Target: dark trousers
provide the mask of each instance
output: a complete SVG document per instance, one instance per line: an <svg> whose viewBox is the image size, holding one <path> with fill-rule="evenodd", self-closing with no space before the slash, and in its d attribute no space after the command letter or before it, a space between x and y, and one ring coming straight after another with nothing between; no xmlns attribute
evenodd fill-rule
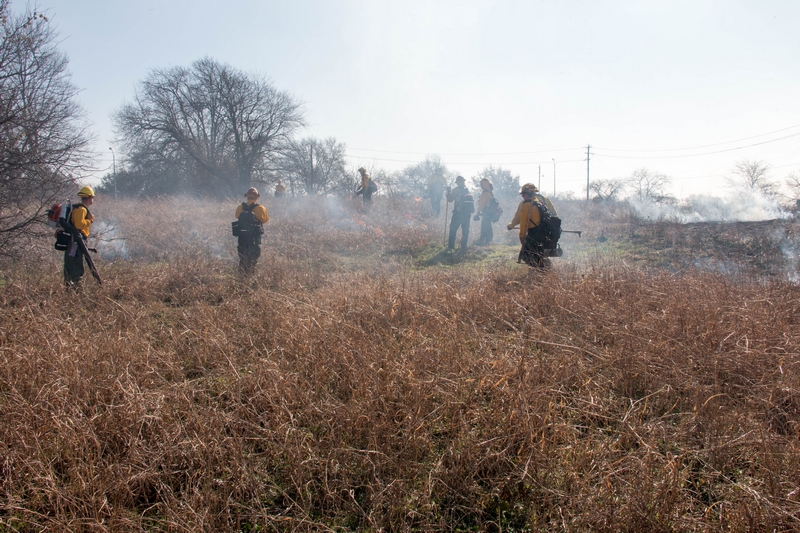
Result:
<svg viewBox="0 0 800 533"><path fill-rule="evenodd" d="M433 215L439 217L441 210L441 202L443 194L434 195L436 194L431 194L430 199L431 200L432 212Z"/></svg>
<svg viewBox="0 0 800 533"><path fill-rule="evenodd" d="M256 265L261 253L260 246L260 235L254 237L250 236L244 237L239 237L237 248L240 262L239 263L239 270L241 274L249 275L253 273Z"/></svg>
<svg viewBox="0 0 800 533"><path fill-rule="evenodd" d="M64 283L69 287L74 286L80 282L85 272L84 265L84 255L82 250L74 241L65 252L64 259Z"/></svg>
<svg viewBox="0 0 800 533"><path fill-rule="evenodd" d="M493 230L492 223L490 219L486 214L481 217L481 230L479 239L481 243L486 244L490 243L493 239Z"/></svg>
<svg viewBox="0 0 800 533"><path fill-rule="evenodd" d="M453 249L455 246L456 235L459 228L461 228L462 234L460 244L461 249L466 249L468 242L471 214L454 213L451 220L448 243L448 249Z"/></svg>

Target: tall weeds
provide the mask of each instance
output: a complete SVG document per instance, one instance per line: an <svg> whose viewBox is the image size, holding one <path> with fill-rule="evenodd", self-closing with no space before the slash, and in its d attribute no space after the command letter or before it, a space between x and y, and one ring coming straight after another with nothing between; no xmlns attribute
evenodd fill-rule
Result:
<svg viewBox="0 0 800 533"><path fill-rule="evenodd" d="M171 214L163 205L116 205L116 216L142 231L126 239L129 259L102 262L103 287L87 284L78 296L60 289L57 265L44 272L8 272L0 296L0 531L344 531L536 531L796 531L800 509L798 360L800 288L779 279L736 280L714 273L633 270L621 264L596 266L557 261L550 272L532 272L510 261L462 261L427 270L415 267L413 254L438 244L441 232L421 216L407 223L377 211L324 219L318 210L299 210L282 219L276 206L257 275L249 279L236 278L225 210L186 201ZM196 223L207 228L208 245L182 237ZM185 226L171 223L188 212Z"/></svg>

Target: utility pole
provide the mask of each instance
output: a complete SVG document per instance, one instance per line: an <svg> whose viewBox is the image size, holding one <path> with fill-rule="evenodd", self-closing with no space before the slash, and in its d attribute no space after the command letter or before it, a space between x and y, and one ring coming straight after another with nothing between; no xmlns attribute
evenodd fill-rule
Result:
<svg viewBox="0 0 800 533"><path fill-rule="evenodd" d="M587 144L587 160L586 158L587 164L587 189L586 194L587 194L586 198L588 202L589 199L590 193L590 188L589 190L590 184L589 180L590 172L590 145Z"/></svg>
<svg viewBox="0 0 800 533"><path fill-rule="evenodd" d="M538 187L540 191L541 189L541 164L539 164L538 169Z"/></svg>
<svg viewBox="0 0 800 533"><path fill-rule="evenodd" d="M552 158L554 169L554 186L553 197L557 196L556 195L556 163L554 158Z"/></svg>
<svg viewBox="0 0 800 533"><path fill-rule="evenodd" d="M114 183L115 199L117 199L117 183L116 174L115 159L115 155L114 151L112 147L109 147L110 152L111 150L112 156L113 177Z"/></svg>

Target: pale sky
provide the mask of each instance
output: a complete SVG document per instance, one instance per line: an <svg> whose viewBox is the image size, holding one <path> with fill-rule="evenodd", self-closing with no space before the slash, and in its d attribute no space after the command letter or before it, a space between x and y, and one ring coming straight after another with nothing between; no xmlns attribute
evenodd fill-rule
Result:
<svg viewBox="0 0 800 533"><path fill-rule="evenodd" d="M642 167L671 176L675 196L720 192L735 162L747 159L767 161L776 180L800 169L800 0L588 1L509 1L221 0L37 0L59 32L60 49L68 55L73 83L82 89L80 100L94 126L100 174L110 167L113 132L110 115L133 96L135 87L151 69L186 65L207 56L247 72L269 76L275 86L302 101L309 126L300 136L333 137L347 145L351 164L395 170L424 159L427 154L439 154L450 169L470 177L489 164L505 167L525 181L537 182L541 165L543 192L552 194L555 159L556 190L586 197L586 144L592 145L590 179L621 178ZM11 8L19 12L25 5L16 0Z"/></svg>

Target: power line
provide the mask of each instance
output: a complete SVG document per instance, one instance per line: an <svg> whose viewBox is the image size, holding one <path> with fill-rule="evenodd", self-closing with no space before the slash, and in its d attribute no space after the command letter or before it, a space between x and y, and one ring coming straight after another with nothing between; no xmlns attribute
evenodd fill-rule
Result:
<svg viewBox="0 0 800 533"><path fill-rule="evenodd" d="M766 133L725 142L697 146L693 147L681 148L659 149L643 150L614 149L604 148L595 148L602 150L616 152L656 152L679 151L683 151L707 148L749 140L786 131L800 127L800 124Z"/></svg>
<svg viewBox="0 0 800 533"><path fill-rule="evenodd" d="M640 160L645 159L675 159L704 156L734 151L775 142L791 138L800 136L800 132L775 139L747 145L714 151L691 154L686 154L666 156L625 156L603 153L599 154L607 158Z"/></svg>
<svg viewBox="0 0 800 533"><path fill-rule="evenodd" d="M523 152L495 152L481 153L477 152L465 153L445 153L426 151L422 152L369 149L351 147L347 147L348 150L395 154L420 155L457 156L482 156L505 155L525 155L541 153L546 153L582 150L582 147L574 148L566 148L551 150L525 151Z"/></svg>
<svg viewBox="0 0 800 533"><path fill-rule="evenodd" d="M381 158L366 156L362 156L346 155L345 157L352 159L358 159L362 160L367 159L377 161L382 161L408 163L420 163L419 159L412 160ZM448 165L482 166L497 165L499 164L496 162L458 162L448 161ZM503 163L500 165L537 165L547 163L550 161L535 161L533 162L509 162ZM576 162L583 162L585 159L574 159L572 160L559 160L559 162L569 163Z"/></svg>

